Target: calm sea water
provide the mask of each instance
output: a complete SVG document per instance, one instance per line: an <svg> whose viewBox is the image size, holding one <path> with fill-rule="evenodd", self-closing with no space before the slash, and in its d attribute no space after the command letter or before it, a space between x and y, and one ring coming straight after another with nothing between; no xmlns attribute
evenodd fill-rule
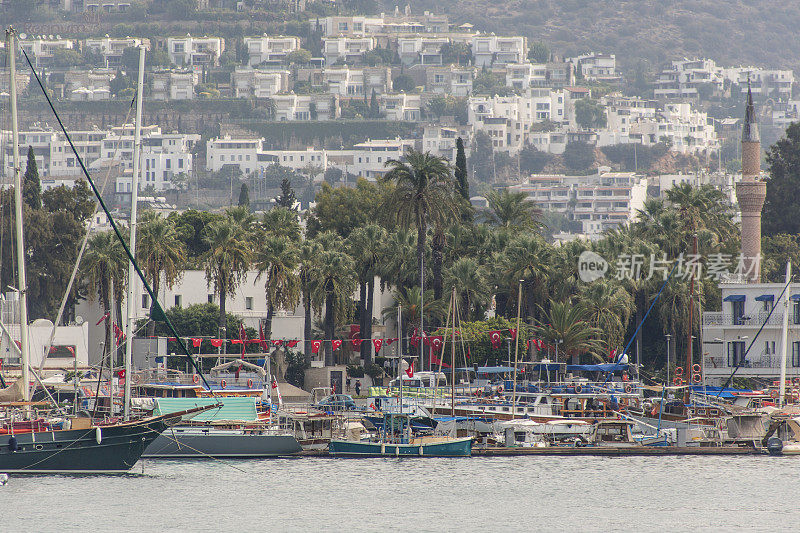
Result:
<svg viewBox="0 0 800 533"><path fill-rule="evenodd" d="M800 458L750 457L644 457L622 458L569 457L522 457L514 458L431 459L325 459L319 458L225 461L148 460L141 476L141 463L127 476L16 476L0 489L0 530L10 532L51 531L593 531L798 531L800 516L797 492L800 487Z"/></svg>

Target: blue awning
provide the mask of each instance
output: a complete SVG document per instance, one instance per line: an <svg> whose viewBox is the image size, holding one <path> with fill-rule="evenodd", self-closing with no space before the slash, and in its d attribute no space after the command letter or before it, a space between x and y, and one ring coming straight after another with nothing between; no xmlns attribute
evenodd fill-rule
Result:
<svg viewBox="0 0 800 533"><path fill-rule="evenodd" d="M560 370L564 363L554 363L535 363L530 367L532 371L556 371Z"/></svg>
<svg viewBox="0 0 800 533"><path fill-rule="evenodd" d="M793 294L790 298L790 300L796 301L800 300L800 294Z"/></svg>
<svg viewBox="0 0 800 533"><path fill-rule="evenodd" d="M596 364L574 365L566 365L566 371L594 371L611 372L617 370L624 370L628 368L628 364L604 363L606 364Z"/></svg>
<svg viewBox="0 0 800 533"><path fill-rule="evenodd" d="M744 302L745 300L745 295L729 295L722 300L725 302Z"/></svg>
<svg viewBox="0 0 800 533"><path fill-rule="evenodd" d="M763 295L758 296L754 299L757 301L774 301L775 297L771 294L765 294Z"/></svg>

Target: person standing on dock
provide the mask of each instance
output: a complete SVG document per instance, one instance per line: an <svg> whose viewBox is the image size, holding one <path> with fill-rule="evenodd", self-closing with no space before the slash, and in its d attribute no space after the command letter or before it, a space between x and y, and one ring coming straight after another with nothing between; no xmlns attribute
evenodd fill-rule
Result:
<svg viewBox="0 0 800 533"><path fill-rule="evenodd" d="M355 385L355 390L356 396L360 396L361 389L361 385L360 380L356 380Z"/></svg>

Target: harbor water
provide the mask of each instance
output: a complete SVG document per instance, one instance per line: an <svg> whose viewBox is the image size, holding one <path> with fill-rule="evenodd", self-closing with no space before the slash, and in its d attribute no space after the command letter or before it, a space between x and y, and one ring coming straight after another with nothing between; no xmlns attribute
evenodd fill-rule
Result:
<svg viewBox="0 0 800 533"><path fill-rule="evenodd" d="M525 457L442 459L350 459L306 458L226 461L202 460L147 460L125 476L12 476L7 485L0 487L0 517L5 531L364 531L797 531L800 509L795 500L800 470L800 457Z"/></svg>

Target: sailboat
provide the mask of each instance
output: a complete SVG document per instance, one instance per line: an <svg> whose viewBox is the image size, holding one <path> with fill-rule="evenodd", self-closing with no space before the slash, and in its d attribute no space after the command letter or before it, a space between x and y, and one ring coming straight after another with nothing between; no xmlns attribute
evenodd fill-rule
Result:
<svg viewBox="0 0 800 533"><path fill-rule="evenodd" d="M10 98L13 146L16 247L20 320L20 348L22 375L18 383L13 386L21 390L21 402L7 402L4 416L0 421L0 472L47 473L79 472L108 473L127 472L137 462L147 446L151 443L168 427L182 420L213 407L209 406L196 407L177 412L143 418L135 421L96 423L90 418L65 417L49 420L31 418L29 353L24 234L22 208L21 162L19 152L19 133L17 116L16 57L16 31L10 27L6 30L8 61L10 72Z"/></svg>

